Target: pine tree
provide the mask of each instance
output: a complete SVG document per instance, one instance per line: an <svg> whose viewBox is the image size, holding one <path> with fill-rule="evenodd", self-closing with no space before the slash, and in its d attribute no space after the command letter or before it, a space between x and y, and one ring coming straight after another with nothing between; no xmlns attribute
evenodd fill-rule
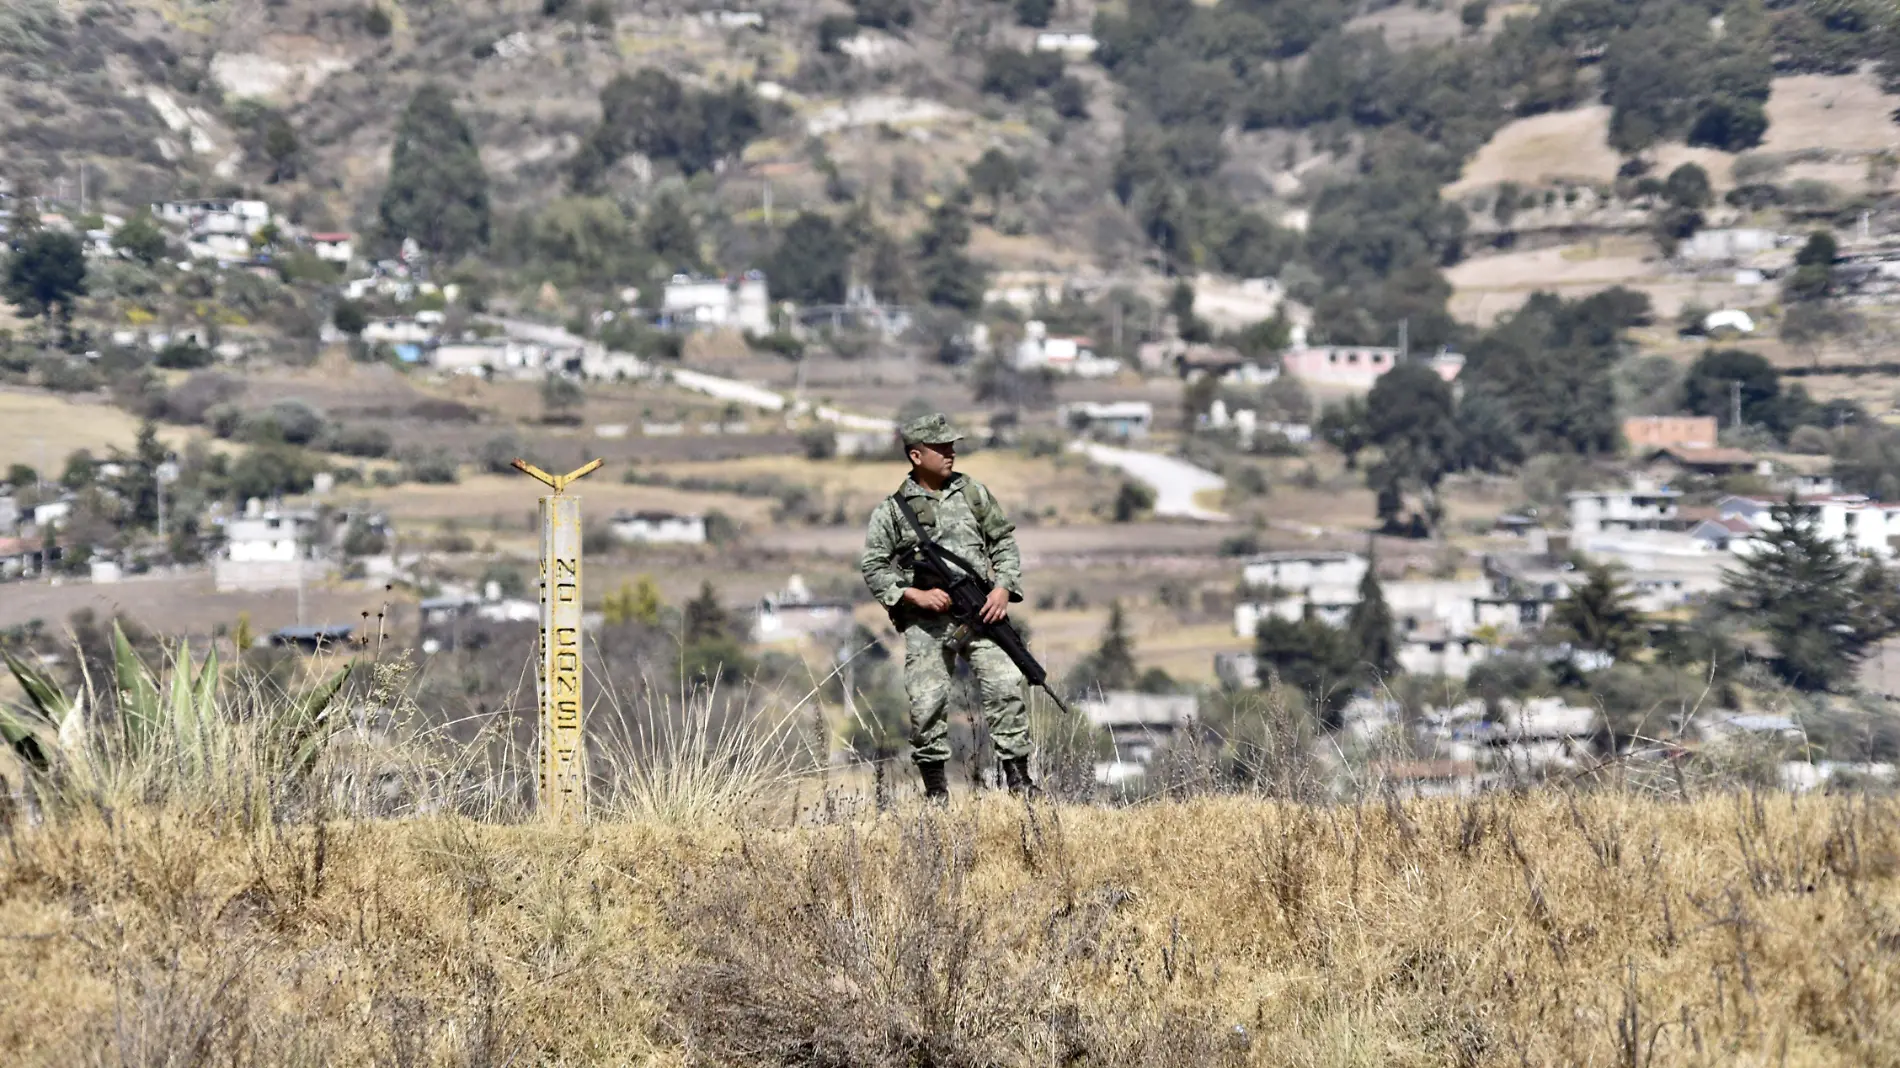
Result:
<svg viewBox="0 0 1900 1068"><path fill-rule="evenodd" d="M731 620L715 589L710 581L704 581L698 595L683 607L684 642L688 645L727 638L731 627Z"/></svg>
<svg viewBox="0 0 1900 1068"><path fill-rule="evenodd" d="M1125 615L1121 604L1118 600L1111 603L1110 612L1101 643L1092 656L1097 683L1105 690L1133 688L1138 678L1133 642L1127 631Z"/></svg>
<svg viewBox="0 0 1900 1068"><path fill-rule="evenodd" d="M1278 682L1307 698L1316 718L1329 726L1338 727L1340 710L1351 692L1359 661L1346 633L1319 620L1309 618L1296 622L1274 617L1260 620L1256 634L1256 651L1262 687Z"/></svg>
<svg viewBox="0 0 1900 1068"><path fill-rule="evenodd" d="M1358 588L1358 600L1350 611L1345 629L1347 646L1355 652L1362 671L1370 675L1370 681L1376 683L1399 672L1397 640L1392 613L1383 595L1383 590L1376 573L1376 561L1370 560Z"/></svg>
<svg viewBox="0 0 1900 1068"><path fill-rule="evenodd" d="M1582 648L1605 652L1620 659L1648 644L1641 613L1630 604L1628 592L1620 585L1617 574L1608 566L1596 565L1588 570L1585 583L1572 591L1571 596L1554 607L1552 621L1570 632Z"/></svg>
<svg viewBox="0 0 1900 1068"><path fill-rule="evenodd" d="M1894 631L1893 590L1884 570L1875 565L1863 566L1819 532L1817 515L1792 499L1771 509L1772 526L1758 537L1762 546L1744 557L1743 566L1730 580L1731 601L1766 635L1776 651L1775 670L1785 681L1803 690L1822 691L1849 684L1855 667L1875 643Z"/></svg>
<svg viewBox="0 0 1900 1068"><path fill-rule="evenodd" d="M490 230L490 207L487 178L470 129L457 112L447 89L431 82L418 89L405 110L396 131L389 177L380 205L380 218L385 235L396 242L411 237L425 250L451 260L487 243Z"/></svg>
<svg viewBox="0 0 1900 1068"><path fill-rule="evenodd" d="M1141 677L1135 662L1133 642L1127 631L1125 614L1119 601L1114 601L1099 646L1083 660L1068 678L1068 687L1072 692L1083 693L1135 689Z"/></svg>

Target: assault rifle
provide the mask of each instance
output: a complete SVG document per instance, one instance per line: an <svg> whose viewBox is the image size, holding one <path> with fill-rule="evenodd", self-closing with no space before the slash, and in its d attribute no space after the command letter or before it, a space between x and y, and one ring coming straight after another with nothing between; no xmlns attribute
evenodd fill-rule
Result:
<svg viewBox="0 0 1900 1068"><path fill-rule="evenodd" d="M989 640L1005 653L1031 685L1041 688L1066 715L1070 710L1047 681L1047 672L1028 650L1021 636L1006 617L992 624L982 621L981 611L994 586L979 569L957 554L940 545L927 534L916 514L900 493L892 498L918 538L917 554L913 570L915 588L943 590L951 601L947 614L974 634Z"/></svg>

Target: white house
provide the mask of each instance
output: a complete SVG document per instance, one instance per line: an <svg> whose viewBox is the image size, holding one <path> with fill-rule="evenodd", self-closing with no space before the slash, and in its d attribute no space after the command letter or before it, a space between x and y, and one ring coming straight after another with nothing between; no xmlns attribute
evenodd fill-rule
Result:
<svg viewBox="0 0 1900 1068"><path fill-rule="evenodd" d="M765 25L765 18L761 12L749 10L719 10L701 13L701 17L703 21L721 28L730 29L746 28L763 29Z"/></svg>
<svg viewBox="0 0 1900 1068"><path fill-rule="evenodd" d="M788 641L834 633L848 629L852 623L852 603L847 600L814 598L800 575L793 575L783 591L760 599L754 625L754 640L762 643Z"/></svg>
<svg viewBox="0 0 1900 1068"><path fill-rule="evenodd" d="M253 499L243 515L225 521L226 550L213 561L214 586L220 592L286 589L323 580L331 572L328 564L316 556L312 546L316 518L313 513L266 511Z"/></svg>
<svg viewBox="0 0 1900 1068"><path fill-rule="evenodd" d="M1861 495L1842 494L1798 499L1798 505L1814 516L1819 534L1852 552L1887 558L1894 556L1894 540L1900 537L1900 504L1882 503ZM1718 502L1718 511L1724 519L1740 519L1761 532L1777 529L1771 508L1783 502L1765 498L1730 496ZM1745 552L1759 543L1753 539L1737 539L1730 544L1731 551Z"/></svg>
<svg viewBox="0 0 1900 1068"><path fill-rule="evenodd" d="M1073 431L1101 437L1128 440L1147 438L1152 427L1154 416L1153 403L1146 401L1120 401L1116 402L1079 402L1063 405L1059 410L1059 421Z"/></svg>
<svg viewBox="0 0 1900 1068"><path fill-rule="evenodd" d="M320 260L347 266L353 260L353 235L345 232L322 232L309 234L308 239L312 253Z"/></svg>
<svg viewBox="0 0 1900 1068"><path fill-rule="evenodd" d="M1056 373L1086 378L1112 377L1122 369L1119 361L1097 356L1092 349L1092 341L1085 337L1066 337L1050 336L1044 323L1039 320L1032 320L1025 324L1024 337L1017 347L1014 363L1019 370L1049 370Z"/></svg>
<svg viewBox="0 0 1900 1068"><path fill-rule="evenodd" d="M1472 667L1486 659L1492 649L1489 645L1471 636L1453 634L1441 624L1400 636L1396 657L1399 666L1405 673L1418 676L1437 676L1458 679L1467 677Z"/></svg>
<svg viewBox="0 0 1900 1068"><path fill-rule="evenodd" d="M1083 32L1044 31L1035 35L1034 50L1040 52L1055 52L1078 58L1085 58L1094 54L1098 47L1098 42L1091 34Z"/></svg>
<svg viewBox="0 0 1900 1068"><path fill-rule="evenodd" d="M194 235L224 234L248 237L260 231L271 222L272 214L268 204L260 200L230 199L203 199L152 204L152 214L161 221L185 227Z"/></svg>
<svg viewBox="0 0 1900 1068"><path fill-rule="evenodd" d="M1284 591L1301 591L1316 587L1336 587L1355 588L1363 580L1369 565L1366 556L1344 551L1283 551L1263 554L1251 558L1243 565L1242 580L1246 586L1258 589L1276 589Z"/></svg>
<svg viewBox="0 0 1900 1068"><path fill-rule="evenodd" d="M636 512L618 512L610 519L610 530L614 537L623 542L657 544L700 544L708 540L704 516L680 514L661 510L644 510Z"/></svg>
<svg viewBox="0 0 1900 1068"><path fill-rule="evenodd" d="M363 340L370 343L403 344L425 345L436 336L437 327L418 318L390 317L369 320L362 333Z"/></svg>
<svg viewBox="0 0 1900 1068"><path fill-rule="evenodd" d="M736 279L701 279L685 274L674 275L664 287L661 312L668 323L689 329L708 328L729 328L767 334L772 328L768 285L762 272L749 271Z"/></svg>
<svg viewBox="0 0 1900 1068"><path fill-rule="evenodd" d="M1095 728L1106 731L1113 741L1118 762L1147 763L1156 748L1178 733L1187 733L1198 721L1198 700L1193 694L1152 694L1130 691L1110 691L1079 703L1078 708Z"/></svg>
<svg viewBox="0 0 1900 1068"><path fill-rule="evenodd" d="M227 543L226 559L239 562L286 562L309 554L304 547L314 529L314 516L307 513L248 510L246 515L228 520L223 527Z"/></svg>
<svg viewBox="0 0 1900 1068"><path fill-rule="evenodd" d="M35 526L43 528L49 525L57 526L69 518L73 506L71 500L60 500L36 505L32 511L32 521Z"/></svg>
<svg viewBox="0 0 1900 1068"><path fill-rule="evenodd" d="M1629 488L1614 490L1576 491L1567 495L1570 529L1573 538L1607 532L1668 529L1678 523L1680 492L1643 480L1637 480Z"/></svg>
<svg viewBox="0 0 1900 1068"><path fill-rule="evenodd" d="M590 374L607 369L598 363L588 372L582 349L499 339L453 341L439 344L428 354L430 364L442 372L468 375L485 374L503 374L515 377L536 377L550 372L580 370ZM598 377L614 377L610 373Z"/></svg>
<svg viewBox="0 0 1900 1068"><path fill-rule="evenodd" d="M1677 246L1677 257L1686 261L1698 263L1711 263L1732 262L1761 252L1773 250L1779 243L1778 235L1774 231L1762 229L1729 228L1700 230Z"/></svg>

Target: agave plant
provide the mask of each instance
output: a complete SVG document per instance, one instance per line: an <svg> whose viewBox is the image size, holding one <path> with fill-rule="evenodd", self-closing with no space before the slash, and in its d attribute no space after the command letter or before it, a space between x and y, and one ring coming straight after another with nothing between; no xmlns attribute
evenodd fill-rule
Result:
<svg viewBox="0 0 1900 1068"><path fill-rule="evenodd" d="M229 697L215 648L195 664L188 643L180 641L160 670L144 662L116 622L111 633L116 717L105 718L89 677L77 693L68 693L46 673L12 653L0 654L27 698L22 704L0 706L0 736L40 781L74 784L93 790L106 786L185 787L228 780L243 759L248 773L260 773L278 787L306 775L337 727L329 711L351 670L347 664L300 696L285 695L264 703L264 713L243 724L228 713Z"/></svg>

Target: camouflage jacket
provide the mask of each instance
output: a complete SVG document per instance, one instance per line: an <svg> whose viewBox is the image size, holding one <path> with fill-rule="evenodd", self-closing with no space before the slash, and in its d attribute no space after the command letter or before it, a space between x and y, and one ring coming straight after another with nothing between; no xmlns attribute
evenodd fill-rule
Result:
<svg viewBox="0 0 1900 1068"><path fill-rule="evenodd" d="M977 481L958 473L941 492L933 492L907 478L900 490L925 529L939 545L988 570L987 578L1011 592L1013 600L1021 600L1021 563L1012 523L989 490ZM902 591L913 584L912 560L918 537L893 500L887 497L871 514L859 568L873 596L890 611L900 630L911 610L901 603Z"/></svg>

